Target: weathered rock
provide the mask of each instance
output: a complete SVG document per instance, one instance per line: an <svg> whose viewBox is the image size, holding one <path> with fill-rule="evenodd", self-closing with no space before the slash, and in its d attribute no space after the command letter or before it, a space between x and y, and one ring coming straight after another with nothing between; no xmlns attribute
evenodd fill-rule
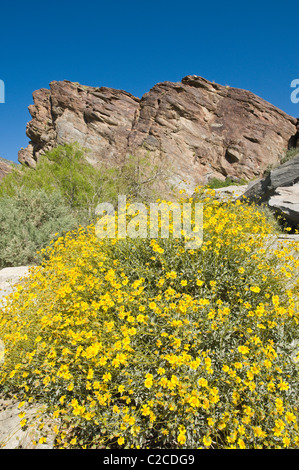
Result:
<svg viewBox="0 0 299 470"><path fill-rule="evenodd" d="M4 176L8 174L12 171L12 162L9 161L5 159L1 158L0 159L0 182Z"/></svg>
<svg viewBox="0 0 299 470"><path fill-rule="evenodd" d="M285 163L274 169L270 172L271 178L271 186L276 189L280 186L285 187L290 186L296 183L299 179L299 149L298 151L298 155Z"/></svg>
<svg viewBox="0 0 299 470"><path fill-rule="evenodd" d="M27 136L31 139L27 149L22 149L19 153L19 161L33 167L43 153L59 144L75 141L90 149L90 161L95 164L99 161L120 162L129 154L149 154L154 158L160 158L173 172L175 183L185 178L190 184L190 193L197 184L206 184L213 176L223 180L227 177L249 179L260 177L268 166L277 164L280 156L288 147L291 141L293 147L297 140L297 120L252 93L248 91L215 84L197 76L186 76L180 83L164 82L156 85L140 99L124 91L104 87L98 88L84 86L67 81L50 83L50 90L44 89L33 92L34 105L28 106L32 119L27 126Z"/></svg>
<svg viewBox="0 0 299 470"><path fill-rule="evenodd" d="M282 214L291 225L295 225L299 224L299 151L297 156L269 172L267 176L249 184L247 189L244 194L245 197L258 203L265 203L277 213Z"/></svg>

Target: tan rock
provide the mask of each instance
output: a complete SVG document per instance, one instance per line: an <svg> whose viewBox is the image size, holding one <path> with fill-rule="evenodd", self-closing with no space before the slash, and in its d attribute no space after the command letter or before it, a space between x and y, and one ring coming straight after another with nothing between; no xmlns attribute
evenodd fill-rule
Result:
<svg viewBox="0 0 299 470"><path fill-rule="evenodd" d="M273 196L269 198L268 205L273 209L282 214L291 222L295 225L299 225L299 183L292 186L286 187L277 187Z"/></svg>
<svg viewBox="0 0 299 470"><path fill-rule="evenodd" d="M7 399L0 398L0 449L54 449L55 434L53 428L57 420L50 419L46 419L44 415L44 406L35 404L31 405L26 404L20 410L19 405L19 401L12 399ZM22 411L25 411L25 418L27 422L25 427L21 426L22 418L18 417ZM41 417L43 420L44 426L42 431L38 428L41 424ZM45 437L45 442L39 442L41 437Z"/></svg>
<svg viewBox="0 0 299 470"><path fill-rule="evenodd" d="M260 177L268 166L277 164L280 157L291 143L294 147L298 141L297 120L249 91L222 86L208 81L198 76L186 76L180 83L164 82L156 85L140 99L124 91L103 87L99 88L84 86L67 81L50 83L50 90L42 89L33 93L34 105L28 106L32 119L27 126L27 135L31 140L27 149L19 151L19 160L32 166L45 151L65 142L77 141L84 146L91 149L90 158L95 165L97 161L120 162L129 154L145 154L149 151L152 158L160 158L173 173L173 181L188 180L191 194L197 184L206 184L213 176L222 180L226 177L250 179Z"/></svg>
<svg viewBox="0 0 299 470"><path fill-rule="evenodd" d="M17 267L10 267L4 268L0 270L0 301L2 297L3 297L8 295L13 292L18 284L22 278L26 277L29 272L30 266L19 266Z"/></svg>

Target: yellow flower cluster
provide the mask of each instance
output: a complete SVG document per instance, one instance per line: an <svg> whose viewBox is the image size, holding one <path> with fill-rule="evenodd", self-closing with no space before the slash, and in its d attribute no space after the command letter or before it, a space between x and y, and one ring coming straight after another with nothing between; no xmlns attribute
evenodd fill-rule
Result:
<svg viewBox="0 0 299 470"><path fill-rule="evenodd" d="M220 204L208 194L204 200L204 243L198 251L185 249L184 239L98 239L93 226L70 233L51 244L45 252L43 265L32 269L29 277L0 310L0 337L6 346L5 362L0 365L0 385L16 390L21 403L36 400L47 405L46 414L60 420L60 426L55 425L57 447L116 447L262 448L299 447L297 395L298 391L298 292L296 246L290 246L270 251L263 248L273 228L256 208L241 204Z"/></svg>

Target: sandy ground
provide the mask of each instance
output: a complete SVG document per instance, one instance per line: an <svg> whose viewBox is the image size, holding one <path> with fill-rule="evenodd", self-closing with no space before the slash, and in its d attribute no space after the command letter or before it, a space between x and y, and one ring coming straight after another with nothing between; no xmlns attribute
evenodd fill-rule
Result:
<svg viewBox="0 0 299 470"><path fill-rule="evenodd" d="M19 402L13 399L0 399L0 449L52 449L55 436L51 428L53 421L49 420L40 432L39 428L41 424L39 415L42 413L42 406L32 405L25 404L22 408L18 408ZM26 427L21 427L20 423L23 419L18 416L22 411L26 412L25 418L27 419ZM46 436L46 442L42 443L39 443L39 438Z"/></svg>

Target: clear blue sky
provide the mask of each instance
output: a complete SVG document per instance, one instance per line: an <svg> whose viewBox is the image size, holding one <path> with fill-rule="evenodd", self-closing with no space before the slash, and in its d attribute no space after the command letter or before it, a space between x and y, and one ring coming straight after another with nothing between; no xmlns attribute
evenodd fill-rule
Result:
<svg viewBox="0 0 299 470"><path fill-rule="evenodd" d="M50 81L66 79L90 86L105 86L127 90L139 98L156 83L164 81L179 81L188 74L198 75L221 84L250 90L294 117L299 117L299 104L293 104L290 99L290 82L299 77L298 10L295 1L272 2L263 0L246 2L240 1L157 0L145 1L76 1L55 0L44 2L29 0L25 2L2 2L0 12L1 17L0 42L0 79L4 80L6 88L6 103L0 105L0 156L16 161L19 148L27 146L26 123L31 119L27 107L32 103L32 91L42 87L48 88Z"/></svg>

